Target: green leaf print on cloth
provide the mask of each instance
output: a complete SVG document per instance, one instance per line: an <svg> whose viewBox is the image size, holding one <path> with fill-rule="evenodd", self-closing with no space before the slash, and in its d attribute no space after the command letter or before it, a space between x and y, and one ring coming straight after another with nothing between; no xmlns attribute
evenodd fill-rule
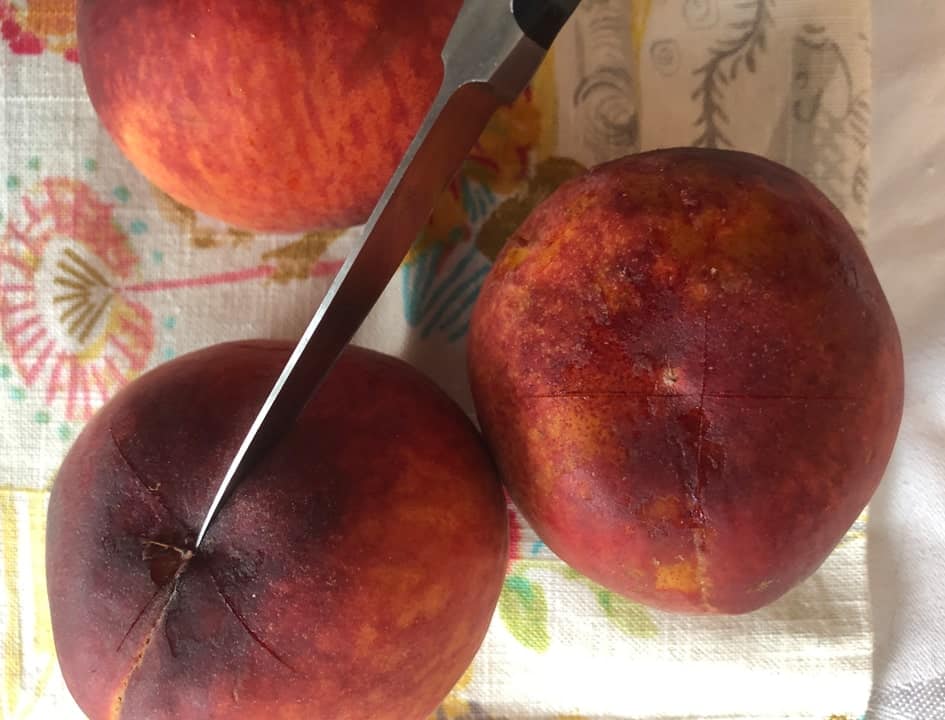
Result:
<svg viewBox="0 0 945 720"><path fill-rule="evenodd" d="M599 604L612 624L629 636L640 638L650 638L658 636L658 629L646 609L642 606L616 594L600 588L596 592L597 599Z"/></svg>
<svg viewBox="0 0 945 720"><path fill-rule="evenodd" d="M525 646L538 652L548 651L550 640L547 626L548 620L548 607L544 591L540 585L521 575L510 575L505 581L499 602L499 614L504 623L515 638Z"/></svg>

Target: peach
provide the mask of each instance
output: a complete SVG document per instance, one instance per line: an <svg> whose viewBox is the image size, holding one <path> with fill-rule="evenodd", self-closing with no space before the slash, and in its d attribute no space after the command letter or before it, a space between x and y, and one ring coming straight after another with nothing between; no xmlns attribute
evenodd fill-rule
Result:
<svg viewBox="0 0 945 720"><path fill-rule="evenodd" d="M66 684L91 719L292 718L421 720L431 712L470 663L486 631L500 592L508 549L505 497L477 431L459 408L425 378L398 360L350 347L290 432L255 468L238 489L196 552L193 544L198 526L232 454L291 350L285 343L255 342L219 346L182 357L146 374L122 391L88 425L70 451L56 479L49 507L47 569L54 638Z"/></svg>
<svg viewBox="0 0 945 720"><path fill-rule="evenodd" d="M152 182L181 203L242 228L285 232L349 226L366 220L434 98L441 79L440 53L461 4L460 0L282 0L273 3L256 0L78 0L78 51L88 93L100 119L125 155Z"/></svg>
<svg viewBox="0 0 945 720"><path fill-rule="evenodd" d="M843 537L877 487L891 454L903 407L903 363L897 327L862 244L840 212L809 182L788 169L751 154L677 148L632 156L597 168L563 186L533 212L505 246L485 284L473 315L469 345L471 381L480 422L513 499L551 549L584 574L623 595L664 609L696 613L741 613L769 604L814 571Z"/></svg>

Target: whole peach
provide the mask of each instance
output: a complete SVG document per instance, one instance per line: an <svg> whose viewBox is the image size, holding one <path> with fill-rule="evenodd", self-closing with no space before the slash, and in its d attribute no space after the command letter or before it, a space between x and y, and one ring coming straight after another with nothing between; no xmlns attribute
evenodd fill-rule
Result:
<svg viewBox="0 0 945 720"><path fill-rule="evenodd" d="M672 611L736 613L750 611L771 602L816 570L842 537L875 491L891 454L903 407L903 362L896 324L862 245L840 212L811 183L784 167L749 154L677 148L633 156L599 167L563 186L536 209L506 245L484 287L474 313L469 344L471 380L479 418L513 498L550 548L581 572L626 596Z"/></svg>
<svg viewBox="0 0 945 720"><path fill-rule="evenodd" d="M65 681L81 707L94 720L122 718L359 719L420 720L432 711L470 663L486 631L500 591L508 550L506 509L502 490L479 436L465 415L428 380L398 360L350 347L288 435L255 468L229 501L198 550L193 545L198 526L231 456L291 350L287 344L258 342L217 346L170 362L129 385L93 419L73 446L55 481L48 514L47 575L54 638Z"/></svg>
<svg viewBox="0 0 945 720"><path fill-rule="evenodd" d="M153 183L180 202L232 224L250 229L285 232L354 225L365 220L402 156L433 99L441 79L440 53L461 0L281 0L277 3L257 0L78 0L78 52L88 92L99 117L125 155Z"/></svg>

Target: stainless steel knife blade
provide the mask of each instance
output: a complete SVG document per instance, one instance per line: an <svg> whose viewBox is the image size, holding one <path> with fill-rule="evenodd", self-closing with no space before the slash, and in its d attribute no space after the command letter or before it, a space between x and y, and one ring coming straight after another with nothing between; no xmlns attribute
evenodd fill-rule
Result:
<svg viewBox="0 0 945 720"><path fill-rule="evenodd" d="M198 548L215 518L247 470L290 427L381 295L427 221L437 197L458 170L497 107L516 98L532 78L551 43L580 0L465 0L443 51L443 81L440 90L418 132L366 224L359 243L339 271L250 428L216 492L195 542Z"/></svg>

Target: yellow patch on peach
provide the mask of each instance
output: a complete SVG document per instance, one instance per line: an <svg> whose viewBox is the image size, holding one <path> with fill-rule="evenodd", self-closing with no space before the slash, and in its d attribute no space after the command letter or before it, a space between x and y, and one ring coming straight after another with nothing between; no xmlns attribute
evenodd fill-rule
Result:
<svg viewBox="0 0 945 720"><path fill-rule="evenodd" d="M641 514L648 519L658 521L678 521L684 517L686 510L679 498L675 496L661 496L654 499L644 506Z"/></svg>
<svg viewBox="0 0 945 720"><path fill-rule="evenodd" d="M550 483L557 477L573 475L583 465L584 458L595 451L601 438L609 437L612 433L610 428L605 427L594 413L567 412L559 405L569 402L569 397L552 397L545 400L558 406L534 413L539 422L527 432L535 455L534 460L539 463L539 477L546 477ZM558 447L567 442L568 451L555 456L543 456L542 451L544 447Z"/></svg>
<svg viewBox="0 0 945 720"><path fill-rule="evenodd" d="M515 269L521 265L530 253L527 246L515 246L510 248L501 261L500 269L507 272Z"/></svg>
<svg viewBox="0 0 945 720"><path fill-rule="evenodd" d="M446 598L444 589L441 585L433 584L427 587L416 596L413 603L407 606L399 615L396 622L397 627L402 629L409 627L422 617L431 617L442 611Z"/></svg>
<svg viewBox="0 0 945 720"><path fill-rule="evenodd" d="M142 113L134 102L128 102L115 117L115 123L118 133L118 143L125 153L133 153L147 159L150 155L150 150L153 144L153 139L148 137L146 133L141 132L141 125L139 119Z"/></svg>
<svg viewBox="0 0 945 720"><path fill-rule="evenodd" d="M692 560L683 560L676 563L665 565L661 564L656 567L656 575L655 586L657 590L677 591L688 594L699 592L700 588L699 573L696 563Z"/></svg>
<svg viewBox="0 0 945 720"><path fill-rule="evenodd" d="M426 581L425 575L418 570L407 568L382 566L367 568L364 579L364 584L379 588L383 592L389 595L400 594L408 594L413 595Z"/></svg>

